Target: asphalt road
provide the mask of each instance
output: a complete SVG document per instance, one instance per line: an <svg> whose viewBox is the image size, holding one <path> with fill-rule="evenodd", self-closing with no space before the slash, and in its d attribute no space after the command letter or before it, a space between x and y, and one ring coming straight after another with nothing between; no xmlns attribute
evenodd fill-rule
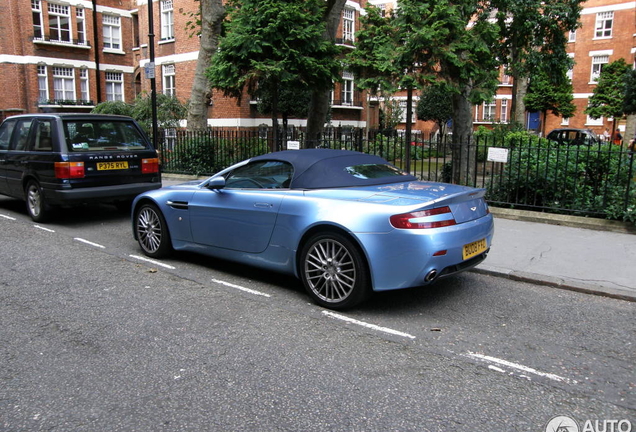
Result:
<svg viewBox="0 0 636 432"><path fill-rule="evenodd" d="M575 418L582 428L586 421L621 421L636 431L636 315L633 303L469 273L445 280L425 290L407 290L380 294L351 312L333 313L312 304L294 279L190 254L180 254L161 262L146 261L131 236L129 218L107 205L64 211L59 221L44 225L33 224L18 201L0 198L0 382L0 431L237 431L241 430L338 431L545 431L550 418L561 415Z"/></svg>

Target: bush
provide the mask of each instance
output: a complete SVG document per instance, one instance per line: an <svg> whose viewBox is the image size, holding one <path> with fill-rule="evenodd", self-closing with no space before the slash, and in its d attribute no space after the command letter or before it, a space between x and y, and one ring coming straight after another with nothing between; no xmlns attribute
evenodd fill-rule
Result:
<svg viewBox="0 0 636 432"><path fill-rule="evenodd" d="M609 144L597 146L558 146L544 139L534 138L525 140L516 132L508 134L506 138L507 146L510 150L510 158L500 174L492 178L488 185L489 200L502 203L516 203L522 206L547 208L556 211L570 210L585 215L604 215L609 218L632 220L636 199L633 193L626 203L625 191L628 184L632 182L632 190L635 185L630 176L631 159L626 158L622 148Z"/></svg>

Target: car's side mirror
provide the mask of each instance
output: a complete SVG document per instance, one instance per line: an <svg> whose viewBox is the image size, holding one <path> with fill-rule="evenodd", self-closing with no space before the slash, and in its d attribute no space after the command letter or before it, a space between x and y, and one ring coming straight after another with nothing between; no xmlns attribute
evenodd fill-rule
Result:
<svg viewBox="0 0 636 432"><path fill-rule="evenodd" d="M226 185L225 178L221 176L217 177L215 177L209 180L205 186L207 188L213 190L223 189Z"/></svg>

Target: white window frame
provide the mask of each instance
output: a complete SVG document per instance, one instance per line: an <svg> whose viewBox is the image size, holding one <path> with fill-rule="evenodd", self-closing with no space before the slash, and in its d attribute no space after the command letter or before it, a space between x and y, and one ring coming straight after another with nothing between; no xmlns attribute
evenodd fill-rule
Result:
<svg viewBox="0 0 636 432"><path fill-rule="evenodd" d="M343 79L341 87L341 99L340 104L344 106L353 106L354 96L354 77L352 73L345 70L342 74L342 79Z"/></svg>
<svg viewBox="0 0 636 432"><path fill-rule="evenodd" d="M598 12L596 16L595 30L595 34L594 39L602 39L611 38L612 36L614 13L613 11Z"/></svg>
<svg viewBox="0 0 636 432"><path fill-rule="evenodd" d="M53 83L54 99L57 101L76 101L75 78L74 69L71 67L53 66Z"/></svg>
<svg viewBox="0 0 636 432"><path fill-rule="evenodd" d="M561 125L564 126L569 126L570 118L568 118L562 117Z"/></svg>
<svg viewBox="0 0 636 432"><path fill-rule="evenodd" d="M176 69L174 64L167 64L162 66L163 90L163 94L170 96L176 96Z"/></svg>
<svg viewBox="0 0 636 432"><path fill-rule="evenodd" d="M174 32L174 21L173 0L161 0L160 4L161 14L161 40L174 40L175 37Z"/></svg>
<svg viewBox="0 0 636 432"><path fill-rule="evenodd" d="M501 99L500 116L500 122L505 123L509 122L508 121L508 100L506 99Z"/></svg>
<svg viewBox="0 0 636 432"><path fill-rule="evenodd" d="M103 42L105 50L110 50L121 51L122 47L121 42L121 17L113 15L104 14L102 18L103 30Z"/></svg>
<svg viewBox="0 0 636 432"><path fill-rule="evenodd" d="M401 115L401 123L406 123L408 114L407 111L408 103L407 105L407 100L399 100L398 107L402 110ZM413 125L416 121L416 117L415 101L412 105L412 115L411 122Z"/></svg>
<svg viewBox="0 0 636 432"><path fill-rule="evenodd" d="M595 83L597 82L602 71L603 67L609 63L609 55L605 54L601 55L596 55L592 56L592 63L591 70L590 83Z"/></svg>
<svg viewBox="0 0 636 432"><path fill-rule="evenodd" d="M41 0L31 0L32 14L33 22L34 40L44 40L44 31L42 11L41 4Z"/></svg>
<svg viewBox="0 0 636 432"><path fill-rule="evenodd" d="M355 39L354 40L355 34L355 10L350 8L343 8L343 40L346 44L347 41L353 43Z"/></svg>
<svg viewBox="0 0 636 432"><path fill-rule="evenodd" d="M571 43L572 43L576 42L576 30L572 30L574 31L570 31L568 37L568 42Z"/></svg>
<svg viewBox="0 0 636 432"><path fill-rule="evenodd" d="M37 65L38 83L38 93L39 91L38 98L39 102L44 102L49 100L48 72L47 65Z"/></svg>
<svg viewBox="0 0 636 432"><path fill-rule="evenodd" d="M109 101L124 101L123 84L123 72L114 72L105 72L106 98Z"/></svg>
<svg viewBox="0 0 636 432"><path fill-rule="evenodd" d="M490 102L484 102L483 105L482 121L487 122L494 122L496 118L496 100L494 100Z"/></svg>
<svg viewBox="0 0 636 432"><path fill-rule="evenodd" d="M56 42L72 43L71 24L71 19L70 6L52 3L48 3L49 32L50 40ZM57 32L57 38L52 37L54 32Z"/></svg>
<svg viewBox="0 0 636 432"><path fill-rule="evenodd" d="M80 97L83 102L90 102L90 93L89 80L88 69L84 68L79 69L80 89Z"/></svg>
<svg viewBox="0 0 636 432"><path fill-rule="evenodd" d="M85 9L77 6L76 11L76 17L77 39L77 45L87 45L86 25L85 16Z"/></svg>
<svg viewBox="0 0 636 432"><path fill-rule="evenodd" d="M567 73L566 71L566 75L569 79L571 82L573 79L573 75L575 63L573 61L573 64L569 67ZM574 59L574 55L575 54L571 53L567 55L572 59Z"/></svg>

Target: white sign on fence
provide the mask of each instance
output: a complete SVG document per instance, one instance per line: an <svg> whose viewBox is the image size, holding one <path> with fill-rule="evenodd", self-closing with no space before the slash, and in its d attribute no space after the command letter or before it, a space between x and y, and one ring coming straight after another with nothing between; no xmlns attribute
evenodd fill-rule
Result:
<svg viewBox="0 0 636 432"><path fill-rule="evenodd" d="M300 148L300 141L287 141L287 149L290 150L299 150Z"/></svg>
<svg viewBox="0 0 636 432"><path fill-rule="evenodd" d="M494 162L500 162L507 163L508 159L509 149L505 148L490 147L488 150L487 160Z"/></svg>

